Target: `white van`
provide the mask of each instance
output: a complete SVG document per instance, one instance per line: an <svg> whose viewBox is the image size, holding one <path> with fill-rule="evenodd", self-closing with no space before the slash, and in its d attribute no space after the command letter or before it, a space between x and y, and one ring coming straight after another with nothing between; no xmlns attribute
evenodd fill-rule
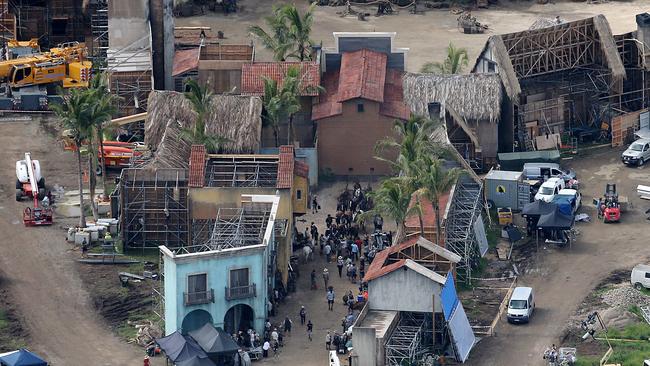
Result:
<svg viewBox="0 0 650 366"><path fill-rule="evenodd" d="M534 311L535 307L535 302L533 290L531 287L515 287L508 304L507 317L508 322L513 323L523 323L528 322Z"/></svg>
<svg viewBox="0 0 650 366"><path fill-rule="evenodd" d="M642 288L650 288L650 265L638 264L632 269L631 276L631 282L634 287L640 290Z"/></svg>
<svg viewBox="0 0 650 366"><path fill-rule="evenodd" d="M567 181L571 180L576 178L576 173L571 170L565 170L561 169L560 165L556 163L525 163L523 167L523 172L526 179L535 180L544 178L545 179L553 177L560 177Z"/></svg>
<svg viewBox="0 0 650 366"><path fill-rule="evenodd" d="M552 202L554 197L562 190L565 189L565 181L561 178L555 177L549 179L541 185L536 194L534 198L535 202L541 200L547 202Z"/></svg>

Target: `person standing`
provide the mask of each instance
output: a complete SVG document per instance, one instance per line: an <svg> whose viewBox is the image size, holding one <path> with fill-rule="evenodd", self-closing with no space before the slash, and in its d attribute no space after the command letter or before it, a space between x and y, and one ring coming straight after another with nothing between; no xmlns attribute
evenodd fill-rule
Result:
<svg viewBox="0 0 650 366"><path fill-rule="evenodd" d="M309 341L313 341L312 340L313 324L310 319L307 324L307 333Z"/></svg>
<svg viewBox="0 0 650 366"><path fill-rule="evenodd" d="M311 222L310 229L311 237L316 240L318 239L318 230L314 222Z"/></svg>
<svg viewBox="0 0 650 366"><path fill-rule="evenodd" d="M329 243L327 243L324 248L324 253L326 257L326 262L329 263L330 261L331 247Z"/></svg>
<svg viewBox="0 0 650 366"><path fill-rule="evenodd" d="M311 290L315 290L317 289L316 278L316 273L315 269L313 269L310 276L311 278Z"/></svg>
<svg viewBox="0 0 650 366"><path fill-rule="evenodd" d="M339 278L342 278L342 270L344 265L344 261L342 256L339 256L337 260L337 266L338 270Z"/></svg>
<svg viewBox="0 0 650 366"><path fill-rule="evenodd" d="M268 352L270 348L270 343L267 339L262 346L263 353L263 357L266 358L268 357Z"/></svg>
<svg viewBox="0 0 650 366"><path fill-rule="evenodd" d="M331 343L332 339L329 331L327 331L327 333L325 337L326 349L326 350L330 350L331 348Z"/></svg>
<svg viewBox="0 0 650 366"><path fill-rule="evenodd" d="M301 306L300 312L299 313L301 321L301 325L304 325L305 323L306 315L306 311L304 306Z"/></svg>
<svg viewBox="0 0 650 366"><path fill-rule="evenodd" d="M332 287L330 287L327 292L326 296L328 303L328 310L333 311L333 307L335 296L335 295L334 291Z"/></svg>
<svg viewBox="0 0 650 366"><path fill-rule="evenodd" d="M325 220L326 226L328 228L330 228L332 224L333 220L332 216L329 214L328 214Z"/></svg>
<svg viewBox="0 0 650 366"><path fill-rule="evenodd" d="M274 343L278 343L279 339L279 334L276 327L273 331L271 334L271 339Z"/></svg>
<svg viewBox="0 0 650 366"><path fill-rule="evenodd" d="M318 203L317 195L315 193L312 197L312 214L313 214L317 213L319 208Z"/></svg>
<svg viewBox="0 0 650 366"><path fill-rule="evenodd" d="M358 246L354 241L351 245L351 249L352 259L355 263L356 262L358 258L359 248Z"/></svg>
<svg viewBox="0 0 650 366"><path fill-rule="evenodd" d="M322 276L323 276L324 284L324 288L328 289L329 277L329 273L327 268L324 268Z"/></svg>
<svg viewBox="0 0 650 366"><path fill-rule="evenodd" d="M288 333L291 334L292 322L288 316L286 316L284 322L284 332Z"/></svg>

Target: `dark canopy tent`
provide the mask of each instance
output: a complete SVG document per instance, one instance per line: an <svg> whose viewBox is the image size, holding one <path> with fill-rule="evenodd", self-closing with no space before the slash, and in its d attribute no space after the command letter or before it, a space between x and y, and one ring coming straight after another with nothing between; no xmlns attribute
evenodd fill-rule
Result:
<svg viewBox="0 0 650 366"><path fill-rule="evenodd" d="M534 217L538 217L552 212L556 210L557 205L554 203L550 203L543 201L539 200L534 202L529 203L524 206L521 212L522 216L527 217L531 216Z"/></svg>
<svg viewBox="0 0 650 366"><path fill-rule="evenodd" d="M215 364L208 358L200 358L196 356L194 356L184 361L176 362L175 365L178 366L215 366Z"/></svg>
<svg viewBox="0 0 650 366"><path fill-rule="evenodd" d="M36 355L25 349L21 349L18 351L2 357L0 357L0 365L5 366L47 366L47 362L46 362Z"/></svg>
<svg viewBox="0 0 650 366"><path fill-rule="evenodd" d="M177 331L166 337L157 339L156 342L172 362L176 363L188 360L194 357L206 359L208 356L192 338L183 336L179 331Z"/></svg>
<svg viewBox="0 0 650 366"><path fill-rule="evenodd" d="M562 213L559 209L553 211L540 216L537 225L538 229L563 230L569 230L573 226L574 220L574 215L566 215Z"/></svg>
<svg viewBox="0 0 650 366"><path fill-rule="evenodd" d="M238 351L239 347L232 337L220 328L215 328L211 323L206 323L199 329L188 333L204 351L209 354L233 354Z"/></svg>

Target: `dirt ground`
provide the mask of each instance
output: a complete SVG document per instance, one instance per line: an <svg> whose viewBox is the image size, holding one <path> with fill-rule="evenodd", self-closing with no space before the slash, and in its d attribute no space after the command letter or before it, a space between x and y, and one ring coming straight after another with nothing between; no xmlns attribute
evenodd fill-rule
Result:
<svg viewBox="0 0 650 366"><path fill-rule="evenodd" d="M40 124L36 120L12 122L1 120L0 125L0 144L5 158L0 166L0 192L2 199L0 206L0 232L4 233L0 244L0 262L3 290L29 336L28 347L44 357L53 365L141 365L143 352L135 347L121 342L111 332L108 326L95 311L93 303L78 274L74 260L76 253L69 253L70 247L65 241L64 228L72 223L59 220L52 227L25 228L21 221L22 210L29 205L29 201L14 202L15 161L24 158L24 152L31 152L34 158L40 160L47 185L59 184L69 189L75 188L76 166L73 155L65 152Z"/></svg>
<svg viewBox="0 0 650 366"><path fill-rule="evenodd" d="M584 2L558 1L554 4L540 5L532 1L500 1L500 5L471 12L480 22L489 26L489 31L483 34L467 35L457 31L457 15L451 13L449 9L429 10L417 15L410 14L408 10L400 10L398 14L379 17L372 15L365 21L360 21L355 17L342 17L337 14L343 11L344 7L317 6L312 39L326 47L334 46L333 32L368 31L397 32L394 46L410 48L407 57L407 71L416 72L425 63L431 61L440 61L446 56L446 48L449 42L467 49L471 66L490 35L514 32L525 30L538 18L554 18L558 15L563 19L570 21L601 14L606 16L615 35L636 29L635 14L648 11L647 0L633 0L631 1L613 1L602 4L588 4ZM226 16L219 12L209 12L202 16L179 18L175 20L176 26L210 26L214 32L223 31L225 36L224 43L249 43L251 39L246 28L251 25L259 25L264 26L263 17L269 15L273 4L294 2L303 8L307 7L308 1L239 0L238 4L243 8L240 12ZM269 61L273 56L256 41L256 61ZM373 14L376 12L376 6L354 6L355 9Z"/></svg>
<svg viewBox="0 0 650 366"><path fill-rule="evenodd" d="M591 203L593 198L602 194L606 182L616 183L620 194L629 196L632 207L628 212L623 213L621 222L617 224L605 224L596 220L590 223L576 223L581 233L572 248L558 248L541 245L536 259L519 279L518 285L534 287L536 294L536 311L530 323L525 325L512 325L502 320L497 327L497 335L480 341L470 356L469 365L543 365L542 351L553 343L559 344L564 328L575 311L599 283L614 271L624 268L631 268L636 264L647 261L649 254L647 246L649 236L644 213L650 206L650 202L639 199L636 195L636 186L650 181L650 167L628 168L620 163L620 149L606 148L592 151L588 155L572 161L566 161L565 165L576 169L581 185L583 207L579 212L584 212L595 218L596 212Z"/></svg>

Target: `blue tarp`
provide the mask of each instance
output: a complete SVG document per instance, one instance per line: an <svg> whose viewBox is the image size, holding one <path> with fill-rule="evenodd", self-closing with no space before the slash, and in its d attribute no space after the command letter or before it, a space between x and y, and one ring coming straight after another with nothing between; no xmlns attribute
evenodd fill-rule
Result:
<svg viewBox="0 0 650 366"><path fill-rule="evenodd" d="M558 195L554 197L552 202L556 204L558 208L559 212L565 215L569 215L569 216L573 214L573 208L575 205L575 197L566 195Z"/></svg>
<svg viewBox="0 0 650 366"><path fill-rule="evenodd" d="M447 275L446 282L442 289L441 294L441 302L443 309L444 319L449 320L454 310L458 304L459 300L456 291L453 275L450 271Z"/></svg>
<svg viewBox="0 0 650 366"><path fill-rule="evenodd" d="M2 357L0 357L0 365L7 366L47 366L47 362L46 362L38 356L25 349L21 349L18 351Z"/></svg>

